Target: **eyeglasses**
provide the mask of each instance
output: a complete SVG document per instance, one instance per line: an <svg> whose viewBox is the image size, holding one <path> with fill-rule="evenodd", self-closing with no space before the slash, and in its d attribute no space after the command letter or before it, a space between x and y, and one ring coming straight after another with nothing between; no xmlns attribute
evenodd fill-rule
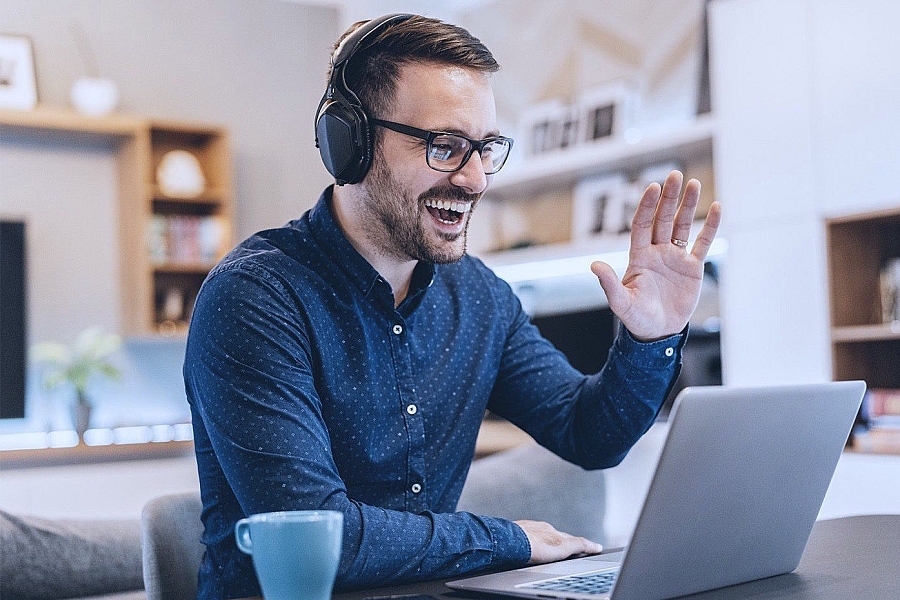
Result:
<svg viewBox="0 0 900 600"><path fill-rule="evenodd" d="M498 172L506 162L513 143L511 138L500 136L494 136L480 140L474 140L455 133L429 131L398 123L373 118L375 124L399 133L424 140L427 142L426 161L429 167L439 172L454 172L460 170L467 162L474 151L479 151L484 172L487 176Z"/></svg>

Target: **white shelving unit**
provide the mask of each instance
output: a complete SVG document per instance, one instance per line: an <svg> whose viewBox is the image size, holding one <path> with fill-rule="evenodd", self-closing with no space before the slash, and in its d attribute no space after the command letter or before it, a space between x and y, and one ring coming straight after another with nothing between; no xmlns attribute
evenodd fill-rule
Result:
<svg viewBox="0 0 900 600"><path fill-rule="evenodd" d="M489 191L490 198L505 199L525 198L552 189L571 187L584 177L607 174L615 172L634 173L650 165L671 160L676 160L687 163L711 160L716 127L713 115L706 114L683 126L630 140L632 134L619 139L603 140L551 152L535 157L529 157L512 164L496 175Z"/></svg>
<svg viewBox="0 0 900 600"><path fill-rule="evenodd" d="M694 167L703 165L702 170L711 177L713 170L713 148L717 122L711 114L705 114L684 125L630 141L623 139L610 139L568 148L513 162L497 175L485 197L488 202L512 203L525 202L547 192L570 191L582 178L619 172L633 178L646 167L663 162L675 161L684 166L689 177ZM482 253L481 257L501 275L508 274L517 282L530 279L523 271L533 271L533 279L550 269L555 269L559 276L567 275L573 260L600 258L624 269L631 236L627 234L606 235L566 242L537 245L526 248ZM701 182L714 193L713 180ZM715 250L722 252L725 246L721 245ZM699 225L692 233L696 235Z"/></svg>

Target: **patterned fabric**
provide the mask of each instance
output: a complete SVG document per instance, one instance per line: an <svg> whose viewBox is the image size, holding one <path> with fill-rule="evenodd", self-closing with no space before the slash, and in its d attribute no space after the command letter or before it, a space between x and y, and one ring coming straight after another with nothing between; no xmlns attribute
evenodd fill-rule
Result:
<svg viewBox="0 0 900 600"><path fill-rule="evenodd" d="M604 370L590 377L579 374L530 322L510 287L472 256L450 265L418 264L406 299L395 309L391 287L349 243L332 215L330 187L312 210L282 228L260 232L239 245L210 273L195 304L183 373L192 410L204 511L206 553L201 569L199 598L259 595L251 559L235 549L234 522L248 514L287 509L334 509L344 513L344 537L337 587L344 588L458 575L489 567L521 566L531 555L525 532L509 520L454 512L473 455L477 433L486 408L523 428L544 446L586 469L615 466L653 421L679 370L685 334L642 345L621 329Z"/></svg>

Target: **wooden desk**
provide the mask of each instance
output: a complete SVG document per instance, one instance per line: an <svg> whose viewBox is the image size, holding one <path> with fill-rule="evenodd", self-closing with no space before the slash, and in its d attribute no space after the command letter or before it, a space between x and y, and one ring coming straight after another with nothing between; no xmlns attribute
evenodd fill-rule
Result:
<svg viewBox="0 0 900 600"><path fill-rule="evenodd" d="M900 597L900 515L879 515L850 517L817 522L798 569L792 573L684 597L700 600L726 600L752 598L817 600L844 600L851 598L876 600ZM457 599L467 597L446 587L443 581L394 586L370 590L334 594L333 600L358 600L377 595L427 594L443 599Z"/></svg>

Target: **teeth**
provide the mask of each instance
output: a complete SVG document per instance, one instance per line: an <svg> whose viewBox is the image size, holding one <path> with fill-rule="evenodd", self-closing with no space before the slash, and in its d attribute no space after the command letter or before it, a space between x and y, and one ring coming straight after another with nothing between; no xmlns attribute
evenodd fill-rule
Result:
<svg viewBox="0 0 900 600"><path fill-rule="evenodd" d="M434 208L453 211L459 213L466 213L470 211L472 206L472 202L453 202L445 200L430 199L426 201L426 206Z"/></svg>

